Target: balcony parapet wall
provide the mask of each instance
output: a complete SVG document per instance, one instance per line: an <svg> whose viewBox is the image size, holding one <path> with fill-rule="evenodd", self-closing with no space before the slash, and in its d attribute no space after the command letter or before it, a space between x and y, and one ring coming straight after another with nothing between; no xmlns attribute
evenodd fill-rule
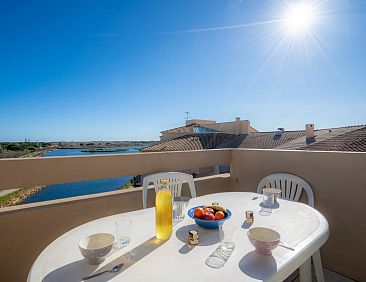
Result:
<svg viewBox="0 0 366 282"><path fill-rule="evenodd" d="M313 189L316 208L327 218L330 228L330 236L328 241L321 249L323 266L357 281L363 281L366 276L366 269L362 266L366 258L366 246L363 241L366 236L365 206L366 200L366 153L346 152L321 152L239 149L197 151L149 153L126 155L115 155L0 160L0 190L4 189L71 182L129 175L147 174L162 171L175 171L214 166L221 164L230 164L230 174L211 176L195 180L198 195L229 191L246 191L255 192L260 179L270 174L280 172L295 174L307 180ZM0 209L1 243L0 270L0 281L25 281L30 266L41 251L53 240L68 230L88 221L112 214L126 212L142 208L142 197L141 188L137 188L53 201ZM154 194L152 190L148 192L148 206L154 206ZM182 193L189 195L189 190L185 186ZM299 200L306 201L305 196ZM243 219L245 207L243 205Z"/></svg>
<svg viewBox="0 0 366 282"><path fill-rule="evenodd" d="M222 150L206 150L175 152L166 152L131 154L111 155L68 157L27 158L21 159L4 159L0 160L0 190L23 187L29 187L53 184L58 184L88 180L92 180L117 177L128 175L144 175L157 172L170 171L179 171L189 169L208 167L230 163L230 149Z"/></svg>

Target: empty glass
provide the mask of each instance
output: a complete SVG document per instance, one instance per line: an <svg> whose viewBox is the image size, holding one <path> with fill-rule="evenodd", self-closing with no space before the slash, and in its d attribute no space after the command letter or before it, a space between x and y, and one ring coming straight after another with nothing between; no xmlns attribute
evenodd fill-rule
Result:
<svg viewBox="0 0 366 282"><path fill-rule="evenodd" d="M117 248L121 248L126 246L130 243L131 239L131 231L132 221L129 219L119 219L115 222L116 228L116 240L114 246Z"/></svg>
<svg viewBox="0 0 366 282"><path fill-rule="evenodd" d="M219 226L220 244L220 248L224 250L225 251L230 251L234 250L235 246L236 230L236 226L228 223L225 223Z"/></svg>
<svg viewBox="0 0 366 282"><path fill-rule="evenodd" d="M176 222L182 221L184 219L187 207L189 203L190 197L180 196L178 197L174 197L173 202L173 221Z"/></svg>
<svg viewBox="0 0 366 282"><path fill-rule="evenodd" d="M270 188L267 188L263 189L263 204L265 207L272 208L273 208L279 205L278 204L277 199L281 193L281 191L280 189Z"/></svg>

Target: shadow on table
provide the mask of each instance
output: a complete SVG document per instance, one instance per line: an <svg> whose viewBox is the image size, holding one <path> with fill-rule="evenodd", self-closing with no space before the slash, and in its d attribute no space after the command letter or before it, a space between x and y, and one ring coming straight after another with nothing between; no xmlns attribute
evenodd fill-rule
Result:
<svg viewBox="0 0 366 282"><path fill-rule="evenodd" d="M279 207L279 203L275 203L274 205L269 207L264 204L263 203L262 201L259 205L260 207L265 208L274 209L278 209Z"/></svg>
<svg viewBox="0 0 366 282"><path fill-rule="evenodd" d="M254 223L250 223L246 221L245 220L241 226L241 228L245 229L249 229L253 224Z"/></svg>
<svg viewBox="0 0 366 282"><path fill-rule="evenodd" d="M114 277L121 273L140 260L155 250L166 242L165 240L159 240L153 237L126 253L118 257L112 261L102 267L96 271L99 265L92 265L88 264L85 260L80 260L69 264L59 268L49 273L41 282L46 282L63 281L72 282L76 281L80 282L83 277L96 273L111 269L115 266L122 263L124 264L120 271L116 273L106 273L98 277L93 278L91 281L96 282L108 281Z"/></svg>
<svg viewBox="0 0 366 282"><path fill-rule="evenodd" d="M44 282L63 281L80 281L82 276L83 277L89 273L93 273L98 267L98 265L92 265L88 264L85 260L79 260L74 262L73 262L57 269L51 272L45 277L44 277L42 281Z"/></svg>
<svg viewBox="0 0 366 282"><path fill-rule="evenodd" d="M189 224L191 225L186 225L179 228L175 233L178 239L184 243L186 244L179 249L179 253L185 255L183 254L188 254L189 252L195 248L195 246L192 246L187 243L188 237L188 232L191 230L198 230L199 242L197 246L207 246L214 245L220 242L219 231L218 229L205 229L200 227L195 224Z"/></svg>
<svg viewBox="0 0 366 282"><path fill-rule="evenodd" d="M271 256L265 256L257 254L254 250L246 255L240 260L239 265L240 270L247 275L255 279L260 280L265 280L272 275L277 272L277 265L275 259Z"/></svg>
<svg viewBox="0 0 366 282"><path fill-rule="evenodd" d="M224 249L219 246L214 252L210 254L210 256L206 259L205 264L213 268L222 268L226 263L232 254L234 250L235 249Z"/></svg>
<svg viewBox="0 0 366 282"><path fill-rule="evenodd" d="M187 243L188 235L190 230L197 230L199 234L199 242L197 246L207 246L216 244L220 241L219 238L219 234L218 229L205 229L200 227L195 224L189 224L191 225L186 225L179 228L176 232L176 237L182 242L186 244L179 249L179 253L184 254L186 254L190 252L195 246L191 246Z"/></svg>

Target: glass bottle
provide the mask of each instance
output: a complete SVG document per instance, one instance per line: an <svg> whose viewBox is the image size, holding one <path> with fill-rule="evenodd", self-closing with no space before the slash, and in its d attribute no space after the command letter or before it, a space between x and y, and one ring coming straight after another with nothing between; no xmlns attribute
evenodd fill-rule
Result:
<svg viewBox="0 0 366 282"><path fill-rule="evenodd" d="M162 179L161 184L157 193L156 194L155 208L156 210L156 239L166 240L171 237L173 224L172 219L172 207L173 203L172 198L172 194L167 185L169 181L166 179Z"/></svg>

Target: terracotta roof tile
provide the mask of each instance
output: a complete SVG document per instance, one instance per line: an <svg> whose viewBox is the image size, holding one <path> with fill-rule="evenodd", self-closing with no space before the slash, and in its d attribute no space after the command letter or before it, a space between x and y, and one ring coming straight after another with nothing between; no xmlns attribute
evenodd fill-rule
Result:
<svg viewBox="0 0 366 282"><path fill-rule="evenodd" d="M194 150L228 148L243 148L266 149L291 149L310 150L333 151L358 151L366 152L366 126L352 126L348 127L316 130L313 144L307 145L305 135L305 130L297 131L285 131L280 134L276 134L276 132L258 132L247 134L240 134L240 135L221 133L211 133L191 134L183 136L167 141L163 141L140 150L144 152L157 151L171 151Z"/></svg>
<svg viewBox="0 0 366 282"><path fill-rule="evenodd" d="M362 127L362 128L342 134L333 137L322 141L316 142L298 149L302 150L307 150L330 151L347 151L362 152L366 152L366 127Z"/></svg>
<svg viewBox="0 0 366 282"><path fill-rule="evenodd" d="M284 131L278 135L274 132L257 133L253 133L246 136L246 137L240 145L239 148L247 148L268 149L272 149L277 147L288 142L299 138L306 135L304 131Z"/></svg>
<svg viewBox="0 0 366 282"><path fill-rule="evenodd" d="M352 126L335 128L323 129L315 130L314 134L315 136L313 140L311 141L316 142L320 142L348 132L349 132L365 127L361 125L356 125L358 126ZM306 146L309 145L307 141L305 136L305 131L302 131L304 134L299 138L289 142L283 144L277 147L276 149L280 149L295 150Z"/></svg>
<svg viewBox="0 0 366 282"><path fill-rule="evenodd" d="M203 134L193 134L187 135L170 140L161 142L145 148L140 151L146 152L157 151L173 151L190 150L213 149L220 147L220 145L224 144L236 137L237 136L232 134L218 133L207 133Z"/></svg>

